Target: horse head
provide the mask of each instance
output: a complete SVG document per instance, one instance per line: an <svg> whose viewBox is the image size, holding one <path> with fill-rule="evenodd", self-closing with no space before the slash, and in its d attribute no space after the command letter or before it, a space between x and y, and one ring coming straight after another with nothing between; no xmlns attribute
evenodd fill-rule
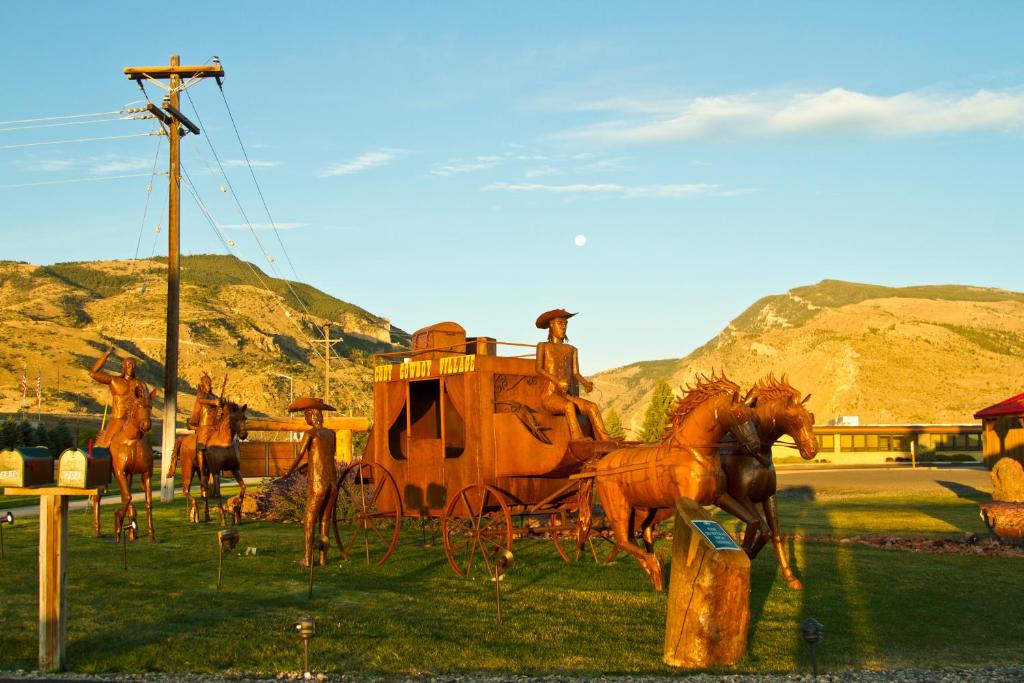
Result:
<svg viewBox="0 0 1024 683"><path fill-rule="evenodd" d="M751 409L740 396L738 390L728 394L723 394L717 401L714 414L716 422L735 437L737 442L743 449L752 454L757 453L760 449L760 441Z"/></svg>
<svg viewBox="0 0 1024 683"><path fill-rule="evenodd" d="M246 424L247 420L247 404L240 406L232 402L229 406L230 429L233 436L237 436L241 440L246 440L248 436L247 428Z"/></svg>
<svg viewBox="0 0 1024 683"><path fill-rule="evenodd" d="M136 384L133 388L132 394L133 398L130 422L142 433L148 432L152 426L151 419L151 413L153 404L153 400L157 393L156 387L150 391L146 390L145 385L140 384Z"/></svg>
<svg viewBox="0 0 1024 683"><path fill-rule="evenodd" d="M793 438L803 459L810 460L817 456L817 441L813 433L813 427L815 420L814 414L807 410L806 405L811 395L809 394L799 401L794 396L787 402L784 413L784 419L780 421L784 428L785 432Z"/></svg>
<svg viewBox="0 0 1024 683"><path fill-rule="evenodd" d="M694 425L702 425L705 430L712 433L712 439L716 441L727 432L731 433L742 448L752 453L758 452L760 444L751 408L745 404L739 393L739 386L724 376L713 375L709 376L699 376L695 385L687 388L686 392L678 399L669 412L673 427L673 438L679 439L676 431L692 421Z"/></svg>

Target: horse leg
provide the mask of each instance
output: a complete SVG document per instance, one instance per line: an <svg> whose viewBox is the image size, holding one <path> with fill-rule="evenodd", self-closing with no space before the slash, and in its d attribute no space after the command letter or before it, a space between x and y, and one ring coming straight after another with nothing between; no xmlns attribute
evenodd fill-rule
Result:
<svg viewBox="0 0 1024 683"><path fill-rule="evenodd" d="M215 474L211 473L210 487L211 495L217 496L217 502L216 504L220 521L219 523L222 528L226 525L225 518L224 502L222 497L220 494L220 474L219 472Z"/></svg>
<svg viewBox="0 0 1024 683"><path fill-rule="evenodd" d="M129 493L129 500L127 512L127 515L130 522L135 522L136 528L129 528L128 537L133 543L137 540L137 513L132 501L131 495ZM129 473L128 472L127 477L128 490L130 492L133 480L133 474Z"/></svg>
<svg viewBox="0 0 1024 683"><path fill-rule="evenodd" d="M773 546L785 579L790 588L797 590L803 590L803 583L797 578L789 565L788 557L782 543L775 496L773 495L763 502L763 506L771 532Z"/></svg>
<svg viewBox="0 0 1024 683"><path fill-rule="evenodd" d="M126 512L127 513L131 503L130 483L123 472L115 471L115 476L117 480L121 497L121 506L115 510L115 543L120 543L122 539L123 523Z"/></svg>
<svg viewBox="0 0 1024 683"><path fill-rule="evenodd" d="M752 548L747 548L746 543L748 538L755 539L751 534L751 528L757 536L763 536L767 534L766 526L761 517L750 503L750 507L727 493L723 493L715 502L717 506L742 521L748 525L744 540L744 549L752 559L757 552L752 553Z"/></svg>
<svg viewBox="0 0 1024 683"><path fill-rule="evenodd" d="M662 563L654 553L648 553L632 542L631 507L628 501L621 491L608 485L598 482L599 495L607 517L611 524L616 547L624 550L637 558L642 567L649 576L655 590L661 592L664 588Z"/></svg>
<svg viewBox="0 0 1024 683"><path fill-rule="evenodd" d="M140 477L145 497L145 503L147 518L147 533L150 543L156 542L154 529L152 519L152 484L151 480L152 472L152 467L146 472L142 473Z"/></svg>
<svg viewBox="0 0 1024 683"><path fill-rule="evenodd" d="M192 460L186 456L182 457L182 484L183 492L187 502L187 516L188 522L198 524L199 520L198 515L198 509L195 500L191 494L191 486L195 474Z"/></svg>
<svg viewBox="0 0 1024 683"><path fill-rule="evenodd" d="M245 494L246 488L244 481L240 473L240 470L237 469L233 471L233 475L239 486L239 493L236 504L232 508L233 522L236 526L241 524L241 512Z"/></svg>

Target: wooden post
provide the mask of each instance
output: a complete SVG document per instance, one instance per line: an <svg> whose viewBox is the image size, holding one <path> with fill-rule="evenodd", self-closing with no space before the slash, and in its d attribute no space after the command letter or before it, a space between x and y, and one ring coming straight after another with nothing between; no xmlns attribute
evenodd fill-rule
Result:
<svg viewBox="0 0 1024 683"><path fill-rule="evenodd" d="M169 66L155 66L126 67L123 72L130 80L169 80L170 88L165 107L171 115L161 113L154 108L150 108L168 127L169 149L168 266L164 395L164 415L162 437L160 498L162 502L172 502L174 487L173 475L168 477L175 438L177 403L178 339L180 275L180 142L181 134L180 89L183 78L222 78L225 74L219 63L209 65L181 66L179 55L171 55ZM190 122L185 123L196 135L200 131Z"/></svg>
<svg viewBox="0 0 1024 683"><path fill-rule="evenodd" d="M180 273L180 121L171 116L169 126L169 191L168 214L168 258L164 398L164 412L161 459L161 502L173 501L174 485L173 473L168 477L175 439L177 403L178 338ZM181 78L177 73L171 73L169 100L172 107L179 110ZM179 55L170 55L170 65L172 69L180 65Z"/></svg>
<svg viewBox="0 0 1024 683"><path fill-rule="evenodd" d="M347 464L351 463L353 456L353 452L352 431L348 429L340 429L336 431L336 450L335 459L338 464Z"/></svg>
<svg viewBox="0 0 1024 683"><path fill-rule="evenodd" d="M68 497L64 495L41 495L40 501L39 582L39 643L38 664L41 671L60 671L64 667L66 627L65 621L66 609L65 593L66 559L65 551L68 534Z"/></svg>
<svg viewBox="0 0 1024 683"><path fill-rule="evenodd" d="M707 668L732 665L744 654L747 644L747 631L749 623L750 559L725 531L700 505L687 497L676 500L676 510L663 659L667 665L684 668Z"/></svg>
<svg viewBox="0 0 1024 683"><path fill-rule="evenodd" d="M66 573L66 550L68 538L68 496L99 495L103 489L95 488L80 489L56 486L34 488L8 487L2 490L2 495L40 495L39 540L39 619L38 630L39 638L38 665L40 671L51 672L62 670L64 665L66 630L66 601L64 592Z"/></svg>
<svg viewBox="0 0 1024 683"><path fill-rule="evenodd" d="M910 450L912 466L912 469L916 469L916 439L911 439L910 444Z"/></svg>
<svg viewBox="0 0 1024 683"><path fill-rule="evenodd" d="M324 389L324 402L329 404L330 400L329 378L330 366L330 331L331 323L327 321L324 325L324 341L325 345L324 352L325 366Z"/></svg>

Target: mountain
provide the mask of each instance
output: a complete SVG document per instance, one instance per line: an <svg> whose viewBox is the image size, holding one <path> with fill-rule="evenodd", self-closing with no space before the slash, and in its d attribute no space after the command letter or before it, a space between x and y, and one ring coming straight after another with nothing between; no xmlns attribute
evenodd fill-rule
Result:
<svg viewBox="0 0 1024 683"><path fill-rule="evenodd" d="M787 374L792 385L813 396L808 403L820 424L837 415L858 415L863 423L971 422L973 412L1022 390L1024 371L1024 293L967 286L948 285L895 288L825 279L819 283L759 299L712 339L683 358L640 362L600 373L593 379L605 398L604 408L614 407L628 429L638 430L653 388L659 379L665 379L677 390L693 380L695 374L721 370L745 388L766 373Z"/></svg>
<svg viewBox="0 0 1024 683"><path fill-rule="evenodd" d="M201 371L210 372L218 393L227 374L227 396L248 403L256 413L282 415L288 402L289 380L279 375L292 376L295 394L321 395L324 369L322 324L331 321L331 337L344 339L332 345L331 394L335 407L361 415L371 413L372 354L408 347L409 336L385 319L303 283L272 278L253 265L230 256L198 255L181 257L179 381L179 410L190 410ZM92 363L113 343L118 358L130 353L140 360L139 374L150 386L160 388L156 413L162 410L162 400L166 299L166 259L63 263L45 266L0 260L0 412L18 411L21 400L19 381L27 365L29 403L34 407L37 370L42 372L44 412L103 411L107 390L87 376ZM107 372L120 372L120 362L107 361Z"/></svg>

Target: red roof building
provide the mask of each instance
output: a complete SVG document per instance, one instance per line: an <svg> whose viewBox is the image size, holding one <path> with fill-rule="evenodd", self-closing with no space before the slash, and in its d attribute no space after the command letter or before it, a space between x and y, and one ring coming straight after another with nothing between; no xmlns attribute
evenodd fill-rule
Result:
<svg viewBox="0 0 1024 683"><path fill-rule="evenodd" d="M1020 393L976 412L973 417L981 420L983 425L983 455L985 463L991 468L999 458L1009 456L1024 462L1024 401L1024 393Z"/></svg>

